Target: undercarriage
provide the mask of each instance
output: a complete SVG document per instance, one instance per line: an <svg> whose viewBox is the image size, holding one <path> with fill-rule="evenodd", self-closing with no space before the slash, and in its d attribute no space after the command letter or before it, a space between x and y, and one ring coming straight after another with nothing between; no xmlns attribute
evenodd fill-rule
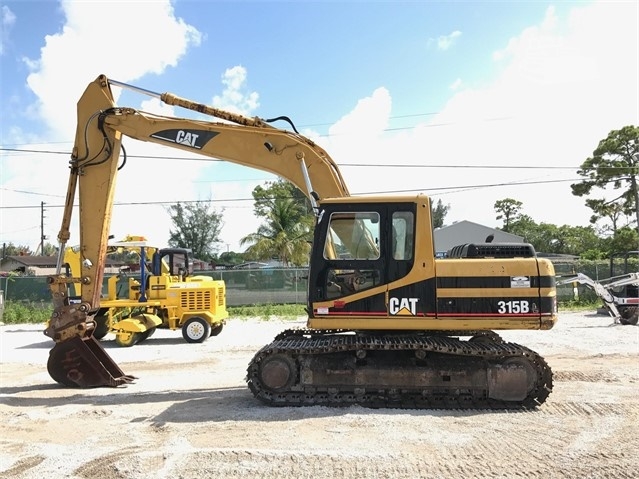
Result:
<svg viewBox="0 0 639 479"><path fill-rule="evenodd" d="M271 406L302 406L311 405L340 406L357 405L374 408L447 409L463 408L478 409L531 409L543 403L552 390L552 372L544 360L535 352L518 344L505 342L496 334L490 331L472 332L356 332L301 330L288 330L277 336L274 341L257 352L248 368L247 383L255 397Z"/></svg>

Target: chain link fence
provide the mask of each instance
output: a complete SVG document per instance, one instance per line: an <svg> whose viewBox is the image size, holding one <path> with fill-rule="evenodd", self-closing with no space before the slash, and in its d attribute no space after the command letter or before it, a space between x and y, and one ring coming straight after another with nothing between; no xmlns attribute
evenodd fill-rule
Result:
<svg viewBox="0 0 639 479"><path fill-rule="evenodd" d="M257 269L198 271L193 274L211 276L214 280L225 280L227 306L236 306L270 304L306 304L307 292L308 268L266 268ZM4 300L34 303L51 303L51 297L46 277L26 276L7 276L0 278L0 290L4 291ZM122 275L117 287L119 292L118 297L126 297L128 277L137 277L133 275L126 276ZM107 295L107 282L110 275L106 275L103 282L103 294Z"/></svg>
<svg viewBox="0 0 639 479"><path fill-rule="evenodd" d="M308 268L261 268L257 269L198 271L194 274L210 276L217 280L225 280L228 306L260 305L267 304L305 304L307 299ZM51 298L45 277L23 276L0 277L0 288L4 293L4 301L38 302L51 303ZM556 272L558 281L581 272L596 281L604 281L611 276L611 268L609 260L592 261L580 260L552 259ZM596 294L586 286L575 283L557 286L558 301L580 300L596 300ZM639 258L631 258L628 262L628 271L639 271ZM126 294L126 277L120 283L122 294ZM103 284L103 293L106 294L107 275ZM612 272L617 275L622 273L618 269Z"/></svg>
<svg viewBox="0 0 639 479"><path fill-rule="evenodd" d="M604 283L611 278L632 272L639 272L639 254L625 258L615 258L614 261L606 260L589 260L551 259L553 263L558 283L560 280L568 279L578 273L586 275L595 281ZM597 301L597 294L588 286L574 282L557 286L557 293L558 301L562 302L575 300L590 301Z"/></svg>

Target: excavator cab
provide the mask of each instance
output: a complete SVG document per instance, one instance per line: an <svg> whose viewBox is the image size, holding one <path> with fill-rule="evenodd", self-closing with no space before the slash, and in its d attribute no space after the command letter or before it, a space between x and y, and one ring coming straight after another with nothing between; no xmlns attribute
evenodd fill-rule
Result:
<svg viewBox="0 0 639 479"><path fill-rule="evenodd" d="M627 275L638 270L639 270L639 250L634 250L617 253L613 253L610 257L610 278L614 278ZM639 297L639 288L636 284L630 283L613 289L616 296L626 298L635 298Z"/></svg>
<svg viewBox="0 0 639 479"><path fill-rule="evenodd" d="M396 202L331 203L322 206L321 217L315 231L314 248L312 254L309 293L310 310L315 315L340 315L357 313L387 317L387 285L397 281L406 276L412 268L415 255L414 235L416 203ZM327 302L332 302L334 306L323 306Z"/></svg>

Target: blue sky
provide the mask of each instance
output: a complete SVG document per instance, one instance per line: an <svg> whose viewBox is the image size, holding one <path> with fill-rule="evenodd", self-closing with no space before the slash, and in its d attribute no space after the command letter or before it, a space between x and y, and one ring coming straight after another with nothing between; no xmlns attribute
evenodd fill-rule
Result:
<svg viewBox="0 0 639 479"><path fill-rule="evenodd" d="M351 2L140 1L136 2L0 1L1 30L0 39L0 242L29 245L34 250L40 242L40 202L46 202L45 234L55 243L68 174L67 163L75 128L75 103L88 83L100 74L158 92L168 92L261 118L288 115L298 128L323 146L339 165L352 193L423 192L450 205L447 223L464 220L500 227L493 206L496 200L510 197L523 201L523 212L540 222L586 226L590 213L582 199L570 195L570 180L579 179L575 171L610 130L639 122L639 8L636 2ZM261 172L225 163L132 158L119 176L112 230L115 237L142 233L160 245L165 245L171 225L165 205L156 203L212 198L225 217L220 249L240 251L239 239L257 228L250 201L252 188L273 178ZM126 91L117 101L121 105L183 116L187 114ZM176 150L125 140L129 155L185 156Z"/></svg>

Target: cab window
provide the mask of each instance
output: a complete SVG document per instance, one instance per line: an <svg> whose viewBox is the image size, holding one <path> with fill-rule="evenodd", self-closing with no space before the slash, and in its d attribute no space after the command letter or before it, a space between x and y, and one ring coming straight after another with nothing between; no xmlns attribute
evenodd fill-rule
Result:
<svg viewBox="0 0 639 479"><path fill-rule="evenodd" d="M414 213L407 211L399 211L393 213L392 218L393 231L392 244L393 259L398 260L411 260L413 257L413 237Z"/></svg>
<svg viewBox="0 0 639 479"><path fill-rule="evenodd" d="M324 251L324 258L332 260L374 260L380 257L380 220L378 212L353 212L343 213L331 213L329 226Z"/></svg>

